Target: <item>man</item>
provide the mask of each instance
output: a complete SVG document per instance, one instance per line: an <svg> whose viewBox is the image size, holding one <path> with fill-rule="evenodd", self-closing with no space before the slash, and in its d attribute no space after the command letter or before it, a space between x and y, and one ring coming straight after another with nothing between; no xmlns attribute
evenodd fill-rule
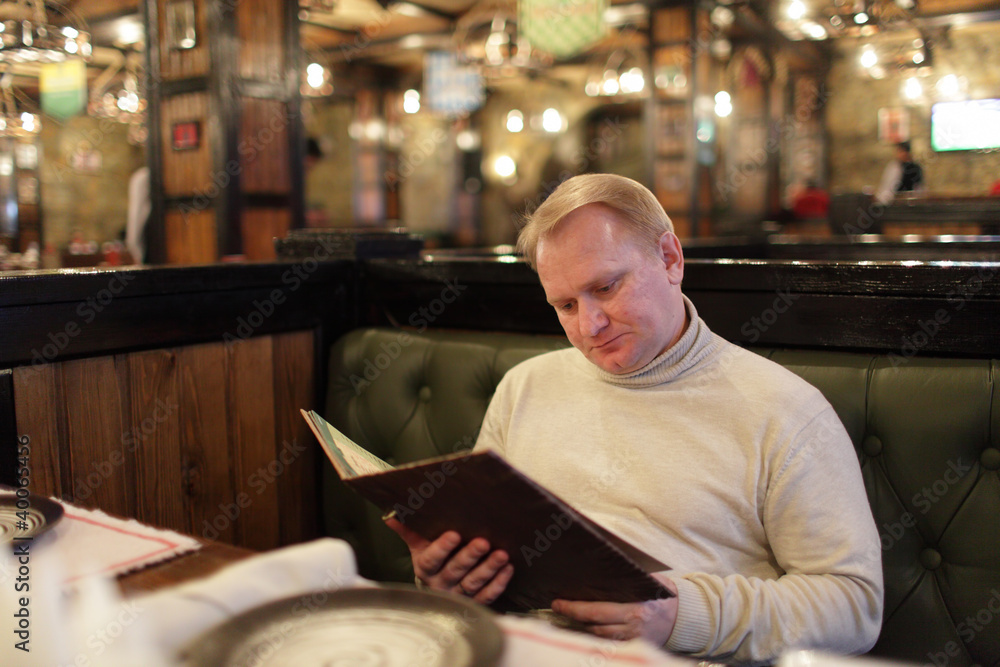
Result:
<svg viewBox="0 0 1000 667"><path fill-rule="evenodd" d="M644 186L623 177L595 173L566 180L534 213L520 234L519 247L535 270L573 348L533 357L506 373L490 403L476 448L490 448L602 526L674 568L657 575L677 596L638 604L556 600L551 608L597 635L620 638L645 637L676 652L742 663L768 663L789 647L820 648L847 653L868 650L877 638L881 622L882 582L879 539L865 495L856 455L838 417L819 392L786 369L713 335L681 291L684 264L680 244L662 207ZM492 551L486 539L447 532L431 543L390 519L410 548L417 579L434 588L459 592L487 604L499 596L514 573L506 552Z"/></svg>
<svg viewBox="0 0 1000 667"><path fill-rule="evenodd" d="M881 204L886 205L892 202L897 194L901 192L914 192L921 193L925 191L922 168L913 159L910 142L906 141L896 144L896 158L885 167L876 196L876 201Z"/></svg>

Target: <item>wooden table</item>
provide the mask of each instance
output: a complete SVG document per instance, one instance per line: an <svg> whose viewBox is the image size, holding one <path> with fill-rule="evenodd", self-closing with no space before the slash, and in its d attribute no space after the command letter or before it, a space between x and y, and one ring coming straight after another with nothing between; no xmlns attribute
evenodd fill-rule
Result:
<svg viewBox="0 0 1000 667"><path fill-rule="evenodd" d="M117 582L124 596L133 596L166 588L212 574L228 565L257 554L247 549L209 540L200 540L203 545L201 549L120 577Z"/></svg>

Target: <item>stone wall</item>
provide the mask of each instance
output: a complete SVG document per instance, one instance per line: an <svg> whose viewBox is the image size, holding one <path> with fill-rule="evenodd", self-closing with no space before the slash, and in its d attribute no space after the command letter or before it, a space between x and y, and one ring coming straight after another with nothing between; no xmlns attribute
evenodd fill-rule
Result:
<svg viewBox="0 0 1000 667"><path fill-rule="evenodd" d="M906 107L909 111L912 147L916 160L923 164L929 195L979 195L987 193L991 184L1000 178L1000 152L964 151L937 153L930 148L930 125L931 105L938 100L934 85L939 78L950 73L967 77L966 99L1000 98L1000 23L985 23L950 29L946 36L933 41L934 65L926 75L919 78L926 95L911 103L901 94L904 79L916 73L916 68L899 69L890 66L884 79L872 79L859 64L862 41L845 40L837 44L835 57L829 77L830 96L825 115L830 145L830 184L832 192L854 192L876 187L886 164L894 155L892 144L878 142L877 110L886 107ZM879 37L872 42L881 53L905 51L906 45L919 36L915 30Z"/></svg>
<svg viewBox="0 0 1000 667"><path fill-rule="evenodd" d="M145 150L127 143L127 125L86 116L77 116L62 122L43 116L40 138L39 170L41 210L44 242L60 249L67 246L74 230L79 230L84 240L101 242L123 238L127 215L127 184L132 173L146 163Z"/></svg>
<svg viewBox="0 0 1000 667"><path fill-rule="evenodd" d="M306 205L321 208L325 213L330 226L346 227L354 225L352 194L353 190L353 166L352 141L347 131L353 119L354 102L347 98L316 99L304 102L304 122L306 134L318 140L324 153L322 158L305 178L304 198Z"/></svg>

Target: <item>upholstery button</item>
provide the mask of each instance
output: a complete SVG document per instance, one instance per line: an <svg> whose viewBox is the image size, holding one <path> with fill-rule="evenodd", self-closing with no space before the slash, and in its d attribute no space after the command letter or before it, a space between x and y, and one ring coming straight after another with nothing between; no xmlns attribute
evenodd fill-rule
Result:
<svg viewBox="0 0 1000 667"><path fill-rule="evenodd" d="M937 569L941 564L942 560L941 555L936 549L930 548L925 548L920 555L920 562L926 569L931 570Z"/></svg>
<svg viewBox="0 0 1000 667"><path fill-rule="evenodd" d="M992 470L1000 469L1000 449L991 447L984 450L981 455L981 464L985 469Z"/></svg>
<svg viewBox="0 0 1000 667"><path fill-rule="evenodd" d="M866 455L874 457L880 454L882 450L882 442L877 436L869 435L864 438L862 445L862 449Z"/></svg>
<svg viewBox="0 0 1000 667"><path fill-rule="evenodd" d="M419 400L425 403L431 401L431 389L429 386L425 386L420 389L418 396Z"/></svg>

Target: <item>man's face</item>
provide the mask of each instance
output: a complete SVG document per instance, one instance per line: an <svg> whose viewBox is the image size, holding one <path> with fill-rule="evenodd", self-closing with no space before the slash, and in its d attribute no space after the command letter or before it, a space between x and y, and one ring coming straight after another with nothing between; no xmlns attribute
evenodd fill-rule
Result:
<svg viewBox="0 0 1000 667"><path fill-rule="evenodd" d="M687 316L680 289L683 272L683 259L679 242L673 233L665 233L655 248L642 248L618 219L619 212L603 204L589 204L573 211L550 233L538 241L536 263L539 276L548 301L555 309L570 342L593 363L609 373L622 374L641 368L677 341L685 331Z"/></svg>

